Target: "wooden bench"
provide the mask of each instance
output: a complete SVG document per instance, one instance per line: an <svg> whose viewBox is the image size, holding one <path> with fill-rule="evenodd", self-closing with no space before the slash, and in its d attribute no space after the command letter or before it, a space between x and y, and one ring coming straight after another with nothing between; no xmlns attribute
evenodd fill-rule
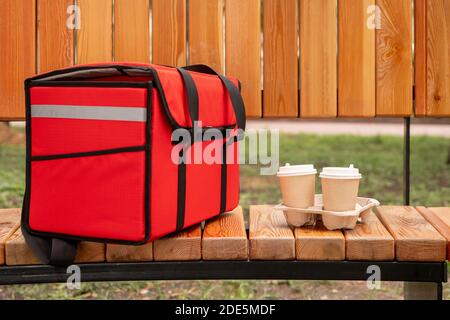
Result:
<svg viewBox="0 0 450 320"><path fill-rule="evenodd" d="M316 280L367 280L371 273L369 267L374 265L380 268L380 281L407 281L406 292L409 297L442 298L442 283L447 281L447 266L445 262L450 255L450 208L433 208L401 206L381 206L353 230L328 231L319 223L314 226L293 229L288 226L282 212L273 210L273 206L250 206L248 230L245 225L243 213L240 207L207 222L140 247L83 242L77 254L77 262L81 269L82 281L210 279L293 279ZM16 209L0 210L0 264L7 264L0 267L0 284L11 284L65 282L69 276L65 268L40 265L26 244L20 232L19 223L20 210Z"/></svg>

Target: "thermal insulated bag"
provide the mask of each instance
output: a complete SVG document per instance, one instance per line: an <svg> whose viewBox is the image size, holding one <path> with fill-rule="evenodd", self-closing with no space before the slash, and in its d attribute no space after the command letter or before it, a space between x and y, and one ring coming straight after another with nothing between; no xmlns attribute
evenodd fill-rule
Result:
<svg viewBox="0 0 450 320"><path fill-rule="evenodd" d="M27 134L26 185L22 217L22 230L28 243L43 263L65 264L73 260L77 241L82 240L138 245L147 243L168 234L188 227L235 208L239 201L239 183L238 142L245 129L245 111L237 80L220 75L205 65L176 68L146 64L112 63L79 66L55 71L30 78L25 81Z"/></svg>

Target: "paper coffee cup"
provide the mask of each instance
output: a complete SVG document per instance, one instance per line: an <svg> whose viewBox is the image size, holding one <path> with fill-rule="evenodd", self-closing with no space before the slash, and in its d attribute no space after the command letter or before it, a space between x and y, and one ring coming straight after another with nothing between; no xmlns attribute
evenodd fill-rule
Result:
<svg viewBox="0 0 450 320"><path fill-rule="evenodd" d="M324 168L320 174L323 198L324 209L332 211L344 211L355 210L361 176L358 169L351 165L348 167L332 167Z"/></svg>
<svg viewBox="0 0 450 320"><path fill-rule="evenodd" d="M290 165L288 162L285 166L280 168L277 174L279 179L283 202L283 204L289 207L302 208L306 208L314 206L315 186L315 180L317 172L313 165ZM312 219L312 214L298 213L300 212L285 210L285 215L289 223L295 226L301 226L308 222Z"/></svg>

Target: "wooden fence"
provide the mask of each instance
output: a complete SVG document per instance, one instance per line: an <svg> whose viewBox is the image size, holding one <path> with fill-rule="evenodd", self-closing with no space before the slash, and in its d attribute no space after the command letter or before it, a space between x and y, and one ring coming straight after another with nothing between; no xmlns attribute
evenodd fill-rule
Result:
<svg viewBox="0 0 450 320"><path fill-rule="evenodd" d="M442 117L450 115L450 0L161 0L0 0L0 120L24 119L23 78L34 74L75 64L105 61L139 61L170 65L205 63L224 73L236 76L241 79L249 117L337 117L409 116L413 115ZM72 5L79 6L79 28L72 29ZM415 93L415 110L413 110L413 93Z"/></svg>

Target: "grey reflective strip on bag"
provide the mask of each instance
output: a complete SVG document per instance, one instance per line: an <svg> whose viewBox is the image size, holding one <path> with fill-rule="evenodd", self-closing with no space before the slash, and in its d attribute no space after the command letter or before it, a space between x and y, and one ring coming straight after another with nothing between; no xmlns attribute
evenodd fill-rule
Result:
<svg viewBox="0 0 450 320"><path fill-rule="evenodd" d="M146 122L146 108L134 107L120 107L98 106L78 106L56 105L31 105L31 118L53 118L74 119L97 120L106 120L127 121Z"/></svg>

